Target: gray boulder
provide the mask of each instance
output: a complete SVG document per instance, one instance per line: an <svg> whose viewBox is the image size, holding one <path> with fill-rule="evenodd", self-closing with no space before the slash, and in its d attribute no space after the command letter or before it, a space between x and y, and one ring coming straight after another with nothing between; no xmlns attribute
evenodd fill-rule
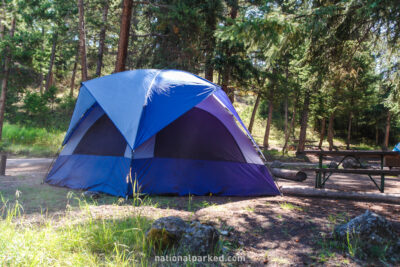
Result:
<svg viewBox="0 0 400 267"><path fill-rule="evenodd" d="M154 245L158 249L163 250L173 248L180 254L205 255L212 254L219 239L219 235L217 230L213 226L202 224L198 221L194 221L189 224L182 220L181 218L172 216L161 218L155 221L146 235L147 241Z"/></svg>
<svg viewBox="0 0 400 267"><path fill-rule="evenodd" d="M219 239L219 235L217 230L213 226L201 224L199 221L193 221L190 226L187 230L183 235L181 240L180 240L178 249L178 253L184 254L186 253L191 254L195 253L198 255L206 255L212 253Z"/></svg>
<svg viewBox="0 0 400 267"><path fill-rule="evenodd" d="M338 164L334 161L331 161L328 166L328 168L333 169L337 169L338 168Z"/></svg>
<svg viewBox="0 0 400 267"><path fill-rule="evenodd" d="M348 157L344 159L342 163L343 168L348 169L353 169L360 168L362 167L360 163L353 157Z"/></svg>
<svg viewBox="0 0 400 267"><path fill-rule="evenodd" d="M337 239L347 243L347 236L352 241L356 242L359 248L365 256L379 257L384 256L396 260L400 260L399 256L400 250L400 239L398 234L394 229L393 224L383 217L368 210L365 213L352 219L348 223L341 225L335 227L333 234Z"/></svg>
<svg viewBox="0 0 400 267"><path fill-rule="evenodd" d="M188 224L178 217L171 216L165 217L158 219L154 222L149 230L146 235L147 241L153 244L157 248L163 250L174 247L181 238L183 234L187 231Z"/></svg>

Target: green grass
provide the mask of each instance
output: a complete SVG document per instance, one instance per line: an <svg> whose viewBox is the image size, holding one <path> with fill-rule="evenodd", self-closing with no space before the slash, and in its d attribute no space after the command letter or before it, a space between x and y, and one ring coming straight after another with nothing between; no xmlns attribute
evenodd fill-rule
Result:
<svg viewBox="0 0 400 267"><path fill-rule="evenodd" d="M67 212L63 220L63 226L58 226L49 219L44 225L31 224L25 220L21 214L21 207L18 201L11 205L5 202L2 209L5 219L0 220L0 262L6 266L124 266L147 265L152 255L152 245L146 242L145 234L152 222L139 214L120 219L93 219L84 202L80 208L88 212L86 219L78 223L74 223L73 216L69 217Z"/></svg>
<svg viewBox="0 0 400 267"><path fill-rule="evenodd" d="M285 202L281 203L280 202L280 207L285 210L292 210L301 211L305 211L307 210L303 207L295 205L291 203Z"/></svg>
<svg viewBox="0 0 400 267"><path fill-rule="evenodd" d="M55 155L58 149L60 148L65 132L57 130L50 130L43 128L28 127L16 125L5 123L3 129L3 135L4 149L9 153L19 155L42 156L50 156Z"/></svg>

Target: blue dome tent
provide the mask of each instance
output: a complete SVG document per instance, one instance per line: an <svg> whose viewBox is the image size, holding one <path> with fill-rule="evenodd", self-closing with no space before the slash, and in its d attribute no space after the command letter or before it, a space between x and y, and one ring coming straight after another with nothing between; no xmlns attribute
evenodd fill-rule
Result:
<svg viewBox="0 0 400 267"><path fill-rule="evenodd" d="M136 179L142 193L154 194L201 195L209 194L231 196L276 195L280 193L258 153L256 144L226 95L217 85L187 72L174 70L156 70L149 69L122 72L83 82L80 91L70 125L63 142L63 149L45 180L49 184L71 188L102 192L118 196L126 196L132 194L132 181L129 174ZM239 127L235 119L241 124L244 133Z"/></svg>

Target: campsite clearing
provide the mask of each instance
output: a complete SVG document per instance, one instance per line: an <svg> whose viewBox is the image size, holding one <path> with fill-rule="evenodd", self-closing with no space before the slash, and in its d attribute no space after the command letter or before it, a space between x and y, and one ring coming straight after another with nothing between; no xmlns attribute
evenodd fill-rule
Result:
<svg viewBox="0 0 400 267"><path fill-rule="evenodd" d="M47 171L51 159L10 159L6 175L0 178L0 187L4 199L14 202L18 191L18 200L23 206L23 218L17 219L20 223L44 227L50 223L55 227L65 227L71 224L80 224L92 218L96 221L121 220L130 218L139 212L143 217L153 220L163 216L179 216L186 220L196 219L213 224L219 229L228 231L230 236L222 238L222 244L229 253L244 255L248 264L261 266L265 263L276 265L320 264L358 266L364 264L343 253L328 237L334 226L364 212L368 209L384 216L388 219L394 221L398 231L400 231L399 205L361 202L342 200L288 197L261 197L257 198L219 197L166 197L158 196L146 198L138 208L132 205L133 199L127 200L103 195L96 201L84 196L78 191L41 184L43 177ZM117 241L124 242L116 236Z"/></svg>

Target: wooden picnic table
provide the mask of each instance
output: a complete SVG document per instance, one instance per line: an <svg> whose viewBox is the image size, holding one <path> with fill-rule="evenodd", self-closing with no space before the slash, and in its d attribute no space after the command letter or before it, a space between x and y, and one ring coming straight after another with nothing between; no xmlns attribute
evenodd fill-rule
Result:
<svg viewBox="0 0 400 267"><path fill-rule="evenodd" d="M384 156L400 156L399 152L393 151L362 151L356 150L334 151L312 150L305 150L304 153L307 154L313 154L319 156L318 168L314 169L304 169L307 170L311 170L316 172L316 179L315 188L322 188L333 173L345 173L364 174L368 175L377 188L383 193L384 191L385 179L385 175L400 175L400 171L394 170L383 170L384 166ZM380 166L380 170L372 169L339 169L339 167L347 157L352 157L356 159L361 166L360 158L371 157L379 157L381 162ZM322 164L324 156L337 156L342 157L337 167L338 168L323 168ZM380 175L381 178L380 185L373 179L372 175Z"/></svg>

